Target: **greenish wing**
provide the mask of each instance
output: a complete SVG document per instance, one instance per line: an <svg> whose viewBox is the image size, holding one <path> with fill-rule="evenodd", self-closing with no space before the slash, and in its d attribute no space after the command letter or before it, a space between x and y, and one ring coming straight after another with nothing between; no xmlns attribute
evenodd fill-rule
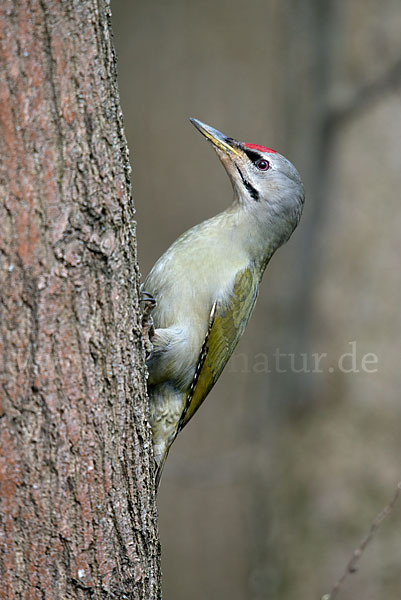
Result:
<svg viewBox="0 0 401 600"><path fill-rule="evenodd" d="M218 379L244 331L256 301L258 289L258 283L257 278L251 269L247 268L237 274L234 284L232 296L228 302L216 302L211 311L209 328L200 353L194 378L188 394L185 407L178 426L177 433L185 426L202 403Z"/></svg>

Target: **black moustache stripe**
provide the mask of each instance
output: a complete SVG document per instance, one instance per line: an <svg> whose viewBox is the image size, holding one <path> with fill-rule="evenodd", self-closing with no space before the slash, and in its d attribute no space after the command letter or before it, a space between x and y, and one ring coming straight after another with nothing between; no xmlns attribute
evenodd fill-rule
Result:
<svg viewBox="0 0 401 600"><path fill-rule="evenodd" d="M259 193L243 175L240 169L236 166L237 170L239 173L241 177L243 183L253 200L258 201L259 199Z"/></svg>

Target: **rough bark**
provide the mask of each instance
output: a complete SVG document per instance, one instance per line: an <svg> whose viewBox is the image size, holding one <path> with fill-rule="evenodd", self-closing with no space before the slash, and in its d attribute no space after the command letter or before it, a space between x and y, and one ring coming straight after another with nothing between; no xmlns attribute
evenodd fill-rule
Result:
<svg viewBox="0 0 401 600"><path fill-rule="evenodd" d="M130 169L116 82L116 65L111 36L109 4L102 0L3 0L0 10L0 36L3 79L0 86L0 137L2 160L0 175L0 377L0 599L10 598L120 598L151 599L159 597L159 548L150 449L151 439L146 419L145 366L139 314L134 215L129 179Z"/></svg>

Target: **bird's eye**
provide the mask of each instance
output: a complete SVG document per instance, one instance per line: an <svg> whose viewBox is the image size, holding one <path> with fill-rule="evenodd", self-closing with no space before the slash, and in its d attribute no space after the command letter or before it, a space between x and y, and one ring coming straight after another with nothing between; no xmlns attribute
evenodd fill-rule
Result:
<svg viewBox="0 0 401 600"><path fill-rule="evenodd" d="M267 171L269 168L270 167L269 162L263 159L260 159L256 161L255 164L258 169L262 171Z"/></svg>

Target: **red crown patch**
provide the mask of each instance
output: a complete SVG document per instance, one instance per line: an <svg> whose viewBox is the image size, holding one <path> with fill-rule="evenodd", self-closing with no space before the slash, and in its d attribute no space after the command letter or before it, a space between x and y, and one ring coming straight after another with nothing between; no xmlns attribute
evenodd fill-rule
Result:
<svg viewBox="0 0 401 600"><path fill-rule="evenodd" d="M250 149L262 152L277 153L277 151L263 146L254 144L250 144L247 143L243 145Z"/></svg>

